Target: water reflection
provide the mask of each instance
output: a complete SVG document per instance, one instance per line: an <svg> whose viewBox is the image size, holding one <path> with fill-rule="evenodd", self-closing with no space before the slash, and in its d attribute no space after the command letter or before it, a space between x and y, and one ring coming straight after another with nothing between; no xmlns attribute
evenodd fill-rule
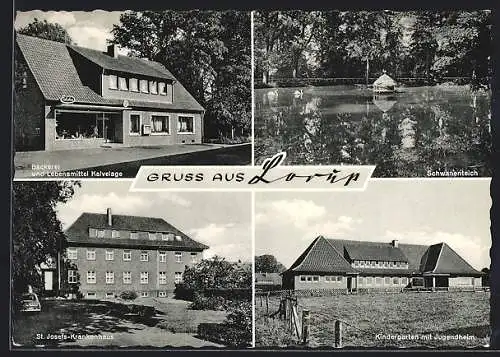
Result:
<svg viewBox="0 0 500 357"><path fill-rule="evenodd" d="M376 164L375 177L426 176L427 170L474 169L482 176L490 176L491 131L490 126L490 97L488 93L472 93L464 87L443 88L431 87L407 88L403 93L387 96L373 96L371 92L353 87L307 87L297 96L297 89L257 90L255 114L255 156L257 165L280 150L287 151L287 164Z"/></svg>

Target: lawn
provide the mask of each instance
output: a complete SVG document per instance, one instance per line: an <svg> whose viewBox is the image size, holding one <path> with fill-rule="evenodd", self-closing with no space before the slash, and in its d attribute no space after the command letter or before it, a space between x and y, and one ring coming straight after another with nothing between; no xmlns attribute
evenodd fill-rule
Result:
<svg viewBox="0 0 500 357"><path fill-rule="evenodd" d="M63 300L48 300L42 301L42 312L31 314L21 314L12 320L13 340L17 346L22 347L42 346L47 347L90 347L94 346L141 347L219 347L219 345L201 339L196 335L198 323L222 323L227 315L224 311L201 311L189 310L187 301L168 299L138 299L132 303L154 307L155 313L150 317L143 317L132 314L124 314L122 309L125 302L86 300L79 301ZM78 339L73 336L98 335L107 336L107 339ZM49 335L64 336L60 339L51 339Z"/></svg>
<svg viewBox="0 0 500 357"><path fill-rule="evenodd" d="M308 309L311 315L310 328L310 347L323 347L334 346L334 320L343 320L343 346L347 348L362 347L380 347L384 348L397 347L415 348L430 347L467 348L483 346L488 343L489 327L489 292L443 292L441 293L413 293L344 295L325 297L312 297L298 298L299 317L303 309ZM256 346L276 346L283 347L297 342L287 332L282 321L265 317L266 311L265 302L261 308L258 298L256 304ZM278 310L279 298L273 296L268 303L270 313ZM457 340L457 335L470 338Z"/></svg>

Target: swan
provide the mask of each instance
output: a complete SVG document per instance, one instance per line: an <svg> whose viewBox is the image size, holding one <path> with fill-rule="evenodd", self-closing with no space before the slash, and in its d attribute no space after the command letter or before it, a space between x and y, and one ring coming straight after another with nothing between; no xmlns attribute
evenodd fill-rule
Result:
<svg viewBox="0 0 500 357"><path fill-rule="evenodd" d="M295 98L302 98L303 94L303 90L301 89L299 90L295 90L293 94Z"/></svg>

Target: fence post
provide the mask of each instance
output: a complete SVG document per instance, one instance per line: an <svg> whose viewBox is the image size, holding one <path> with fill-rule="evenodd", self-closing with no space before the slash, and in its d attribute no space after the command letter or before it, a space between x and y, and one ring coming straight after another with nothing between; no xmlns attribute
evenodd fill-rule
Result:
<svg viewBox="0 0 500 357"><path fill-rule="evenodd" d="M335 334L335 347L337 348L341 348L342 346L342 322L336 319L334 328Z"/></svg>
<svg viewBox="0 0 500 357"><path fill-rule="evenodd" d="M268 292L266 296L266 315L269 315L269 300L270 292Z"/></svg>
<svg viewBox="0 0 500 357"><path fill-rule="evenodd" d="M303 310L302 313L302 344L307 345L309 340L310 320L310 314L309 310Z"/></svg>

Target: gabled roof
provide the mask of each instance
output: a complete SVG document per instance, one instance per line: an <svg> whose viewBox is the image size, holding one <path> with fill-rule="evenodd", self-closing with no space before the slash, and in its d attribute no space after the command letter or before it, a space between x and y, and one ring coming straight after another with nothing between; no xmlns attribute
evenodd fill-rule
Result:
<svg viewBox="0 0 500 357"><path fill-rule="evenodd" d="M281 273L260 273L256 272L255 275L254 279L256 284L267 285L281 285L282 283L282 278L280 274Z"/></svg>
<svg viewBox="0 0 500 357"><path fill-rule="evenodd" d="M315 239L299 258L295 261L289 269L289 271L300 272L322 272L327 273L331 272L342 273L349 273L356 274L357 272L329 242L324 237L320 236Z"/></svg>
<svg viewBox="0 0 500 357"><path fill-rule="evenodd" d="M123 99L104 98L91 88L83 84L74 62L74 56L82 56L102 67L126 72L134 67L136 72L141 71L147 76L153 76L161 78L169 78L175 81L173 85L174 97L173 103L169 103L149 101L129 100L129 107L164 109L169 110L180 110L200 112L205 110L174 76L164 67L158 63L130 57L121 56L117 59L110 57L105 62L102 52L69 45L62 43L24 35L16 33L16 41L22 54L28 65L45 99L51 101L59 101L62 96L69 95L75 97L75 103L99 105L107 105L122 106Z"/></svg>
<svg viewBox="0 0 500 357"><path fill-rule="evenodd" d="M194 240L161 218L120 215L112 214L112 226L107 225L107 214L83 213L77 219L65 232L66 239L69 244L100 245L127 246L140 246L170 248L182 248L198 250L203 250L209 247ZM89 228L98 228L132 231L149 232L158 232L173 233L182 237L182 241L170 241L139 239L111 238L89 238Z"/></svg>
<svg viewBox="0 0 500 357"><path fill-rule="evenodd" d="M386 74L385 73L379 77L373 84L375 86L394 86L397 84L396 81Z"/></svg>
<svg viewBox="0 0 500 357"><path fill-rule="evenodd" d="M341 240L327 239L339 252L345 252L351 260L363 260L386 261L406 261L407 259L403 252L398 248L386 243L348 240Z"/></svg>
<svg viewBox="0 0 500 357"><path fill-rule="evenodd" d="M70 48L102 68L110 70L141 75L172 80L174 79L173 75L161 64L143 59L133 57L118 55L116 58L109 55L107 53L87 48L71 45Z"/></svg>
<svg viewBox="0 0 500 357"><path fill-rule="evenodd" d="M429 247L429 254L427 254L427 259L422 273L443 274L453 274L466 276L467 275L477 275L482 273L473 268L470 264L461 257L450 247L445 243L439 243Z"/></svg>

